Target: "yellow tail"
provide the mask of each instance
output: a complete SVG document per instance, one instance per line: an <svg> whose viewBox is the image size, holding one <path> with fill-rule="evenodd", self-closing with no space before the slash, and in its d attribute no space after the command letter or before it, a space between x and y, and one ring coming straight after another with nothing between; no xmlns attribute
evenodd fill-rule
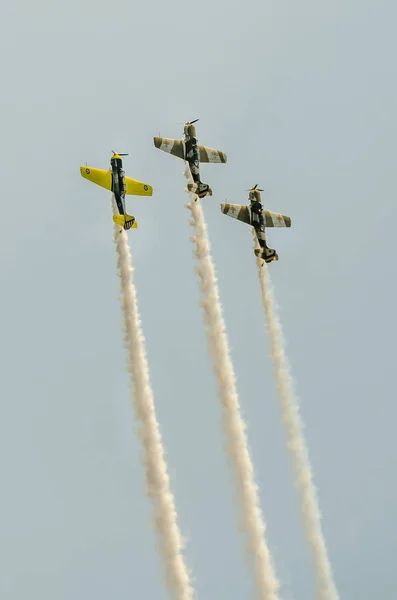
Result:
<svg viewBox="0 0 397 600"><path fill-rule="evenodd" d="M135 217L127 214L123 215L117 214L118 215L113 215L113 221L117 224L121 226L126 230L130 229L131 228L136 228L138 227L138 223L135 219Z"/></svg>

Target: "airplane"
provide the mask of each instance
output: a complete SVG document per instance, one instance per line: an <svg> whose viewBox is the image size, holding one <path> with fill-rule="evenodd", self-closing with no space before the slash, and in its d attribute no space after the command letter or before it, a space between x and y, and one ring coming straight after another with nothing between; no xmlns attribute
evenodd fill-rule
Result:
<svg viewBox="0 0 397 600"><path fill-rule="evenodd" d="M127 214L125 207L125 195L152 196L153 191L152 186L125 176L125 172L122 166L122 156L126 156L129 154L119 154L113 151L113 154L110 160L110 170L104 170L81 165L80 172L82 177L108 190L113 192L120 215L113 215L113 221L127 230L131 228L137 228L138 224L134 216Z"/></svg>
<svg viewBox="0 0 397 600"><path fill-rule="evenodd" d="M221 211L226 215L253 226L255 230L260 249L256 248L254 252L257 257L262 259L267 263L280 259L275 250L268 247L266 243L265 227L291 227L291 218L287 216L276 213L263 209L260 192L264 190L258 189L257 184L249 190L249 196L250 206L241 205L226 203L221 203Z"/></svg>
<svg viewBox="0 0 397 600"><path fill-rule="evenodd" d="M200 177L200 163L227 163L227 157L225 153L214 149L197 144L196 129L194 125L199 119L186 122L184 126L184 139L179 140L167 138L153 137L155 147L188 162L194 184L190 183L186 186L189 191L194 193L200 198L204 198L207 194L212 196L212 191L208 184L201 182Z"/></svg>

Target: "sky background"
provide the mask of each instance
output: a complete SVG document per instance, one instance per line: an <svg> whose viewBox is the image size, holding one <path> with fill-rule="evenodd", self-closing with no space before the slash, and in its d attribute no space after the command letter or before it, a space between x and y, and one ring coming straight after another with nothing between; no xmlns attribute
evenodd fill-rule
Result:
<svg viewBox="0 0 397 600"><path fill-rule="evenodd" d="M109 194L79 177L81 163L107 169L112 150L131 153L124 162L127 174L154 186L153 198L128 198L127 205L140 227L129 234L158 417L163 436L181 530L187 541L186 560L193 573L198 600L237 600L253 598L253 578L241 544L232 471L224 451L220 404L207 348L186 203L182 162L153 148L153 135L181 138L184 121L200 117L197 132L200 143L228 152L228 165L203 165L202 178L215 192L203 201L235 370L272 551L285 600L313 598L313 568L299 518L299 505L282 428L249 228L220 214L221 201L247 203L249 186L259 183L265 207L292 216L291 230L268 231L268 241L281 257L270 269L299 398L323 516L323 526L341 598L394 597L397 516L395 363L396 295L395 267L397 90L395 29L397 6L390 1L246 0L144 2L88 0L61 2L17 0L1 7L0 36L2 87L0 96L2 211L0 243L1 331L0 426L0 563L0 596L6 600L168 599L151 520L152 508L146 496L140 446L130 400Z"/></svg>

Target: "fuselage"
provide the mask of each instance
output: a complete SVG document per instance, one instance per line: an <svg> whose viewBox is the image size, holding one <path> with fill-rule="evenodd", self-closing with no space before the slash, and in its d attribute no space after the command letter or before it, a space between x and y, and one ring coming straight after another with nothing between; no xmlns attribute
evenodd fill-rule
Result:
<svg viewBox="0 0 397 600"><path fill-rule="evenodd" d="M263 213L263 206L261 200L261 196L258 190L250 190L249 194L251 217L251 222L255 230L260 248L254 250L255 255L263 259L267 263L268 263L274 260L278 260L278 256L275 250L268 247L266 242L265 223L265 219Z"/></svg>
<svg viewBox="0 0 397 600"><path fill-rule="evenodd" d="M112 179L112 190L114 194L117 206L120 214L125 215L125 195L126 189L125 176L125 172L122 167L122 159L116 154L114 154L111 159Z"/></svg>
<svg viewBox="0 0 397 600"><path fill-rule="evenodd" d="M194 125L185 125L184 129L185 141L185 153L186 159L189 163L190 168L194 182L197 184L200 182L200 171L199 152L197 144L196 131Z"/></svg>
<svg viewBox="0 0 397 600"><path fill-rule="evenodd" d="M194 183L194 191L200 198L204 198L208 194L212 195L212 191L208 185L201 182L200 177L200 158L196 135L196 130L194 125L187 123L184 127L185 158L188 162L191 173Z"/></svg>
<svg viewBox="0 0 397 600"><path fill-rule="evenodd" d="M266 245L265 226L265 220L263 214L263 206L261 200L260 192L257 190L251 190L249 194L252 224L255 228L260 245Z"/></svg>

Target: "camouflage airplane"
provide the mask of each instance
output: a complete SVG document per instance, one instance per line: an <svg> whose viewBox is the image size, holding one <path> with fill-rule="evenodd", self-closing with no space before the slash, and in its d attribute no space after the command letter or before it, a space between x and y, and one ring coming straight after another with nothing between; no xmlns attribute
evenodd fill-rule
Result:
<svg viewBox="0 0 397 600"><path fill-rule="evenodd" d="M212 191L209 185L200 181L200 163L227 163L227 157L225 153L220 151L197 144L196 129L194 125L199 119L185 123L184 130L184 139L179 140L159 137L154 137L154 146L183 160L188 161L190 170L194 184L189 183L187 187L189 191L194 193L200 198L204 198L207 194L212 196Z"/></svg>
<svg viewBox="0 0 397 600"><path fill-rule="evenodd" d="M262 258L267 264L279 258L275 250L268 247L266 243L265 227L291 227L291 218L286 216L263 209L260 192L264 190L257 189L257 184L249 190L249 196L250 206L240 205L225 203L221 203L221 211L225 214L238 220L253 226L255 230L260 249L255 249L255 254L258 258Z"/></svg>
<svg viewBox="0 0 397 600"><path fill-rule="evenodd" d="M152 196L153 190L151 186L142 182L135 180L125 176L125 172L122 167L122 157L129 154L117 154L114 151L110 161L110 170L104 170L85 166L81 166L80 170L82 177L108 190L113 192L120 215L113 215L113 221L127 230L131 228L137 228L138 224L134 216L127 214L125 207L125 195Z"/></svg>

